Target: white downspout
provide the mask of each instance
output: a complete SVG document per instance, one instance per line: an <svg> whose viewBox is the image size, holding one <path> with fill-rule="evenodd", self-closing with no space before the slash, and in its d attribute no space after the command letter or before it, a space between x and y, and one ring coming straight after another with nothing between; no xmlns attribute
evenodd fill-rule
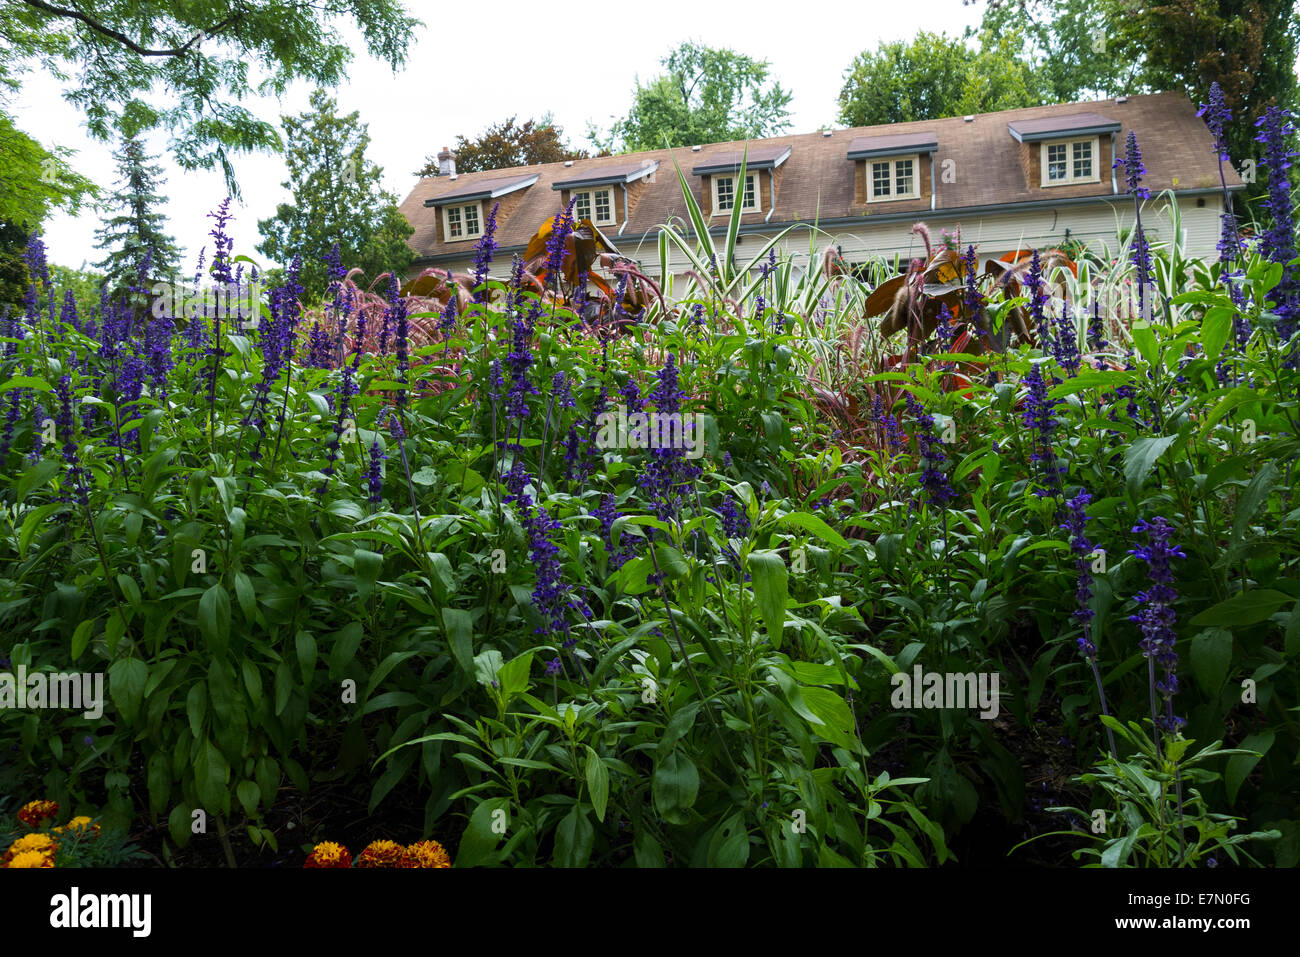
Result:
<svg viewBox="0 0 1300 957"><path fill-rule="evenodd" d="M933 212L936 207L936 188L934 164L934 152L930 152L929 156L929 160L931 179L931 204L930 208Z"/></svg>
<svg viewBox="0 0 1300 957"><path fill-rule="evenodd" d="M769 170L770 184L770 206L768 214L764 218L765 224L769 221L775 210L775 167Z"/></svg>
<svg viewBox="0 0 1300 957"><path fill-rule="evenodd" d="M1112 183L1112 191L1114 195L1118 195L1118 188L1114 162L1115 158L1116 136L1116 132L1111 132L1110 137L1111 145L1112 149L1111 153L1112 159L1111 173Z"/></svg>
<svg viewBox="0 0 1300 957"><path fill-rule="evenodd" d="M626 228L630 221L630 217L628 203L627 183L621 184L624 198L624 211L625 217L623 222L618 231L617 235L621 236Z"/></svg>

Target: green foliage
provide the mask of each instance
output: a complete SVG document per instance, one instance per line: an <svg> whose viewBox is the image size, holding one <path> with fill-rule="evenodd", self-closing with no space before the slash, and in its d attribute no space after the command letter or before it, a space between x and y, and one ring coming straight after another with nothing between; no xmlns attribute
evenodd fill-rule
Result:
<svg viewBox="0 0 1300 957"><path fill-rule="evenodd" d="M24 236L39 226L53 208L62 208L74 214L87 202L98 194L93 183L75 172L67 162L70 151L60 148L49 150L17 128L9 116L0 111L0 223L10 224L24 231Z"/></svg>
<svg viewBox="0 0 1300 957"><path fill-rule="evenodd" d="M204 4L156 4L133 0L95 0L72 7L55 4L8 4L0 18L0 81L13 83L36 62L68 81L65 97L85 113L89 134L104 141L160 127L170 134L170 154L183 169L222 169L231 195L239 195L231 154L280 147L275 125L258 117L240 103L255 90L281 96L296 79L333 87L344 77L355 52L338 29L349 22L359 27L368 52L396 68L404 62L412 29L419 24L393 0L349 0L326 7L300 0L247 0L229 8ZM250 74L260 77L255 88Z"/></svg>
<svg viewBox="0 0 1300 957"><path fill-rule="evenodd" d="M1052 327L1088 348L1079 369L1036 346L972 356L957 338L902 347L857 321L864 292L853 279L763 255L738 260L735 216L718 242L687 198L687 219L661 231L660 263L675 245L698 273L608 342L589 334L561 301L494 282L445 334L425 324L401 365L393 347L311 358L310 330L339 331L333 307L302 315L290 362L277 366L272 332L199 322L196 337L172 336L174 370L134 394L121 385L145 335L100 344L55 321L24 325L0 359L0 414L11 435L0 470L0 641L14 668L105 672L109 702L99 720L70 709L0 709L0 738L18 745L0 785L74 806L101 805L106 826L146 816L184 846L195 810L206 811L234 861L231 833L273 846L268 815L288 793L349 787L375 812L399 794L424 800L424 833L451 834L456 866L919 866L981 862L975 835L1000 826L1040 831L1041 769L1070 782L1046 801L1072 815L1056 851L1107 866L1188 865L1214 857L1291 866L1297 859L1296 707L1300 707L1300 528L1287 468L1296 455L1296 372L1267 301L1283 270L1248 253L1239 308L1206 264L1186 261L1177 243L1154 248L1161 313L1133 323L1129 266L1107 254L1065 278L1072 303L1099 296L1105 342L1073 316ZM1150 688L1134 615L1149 584L1136 524L1165 517L1183 554L1171 567L1182 732L1147 740ZM693 460L627 444L597 447L598 415L613 397L701 415L702 455ZM1077 653L1078 568L1058 512L1062 495L1089 490L1088 539L1106 554L1087 598L1098 669ZM998 677L995 712L894 701L897 677L924 672ZM1064 469L1059 492L1048 485L1023 379L1036 364L1055 407L1051 453ZM62 375L72 376L73 434L42 444L37 409L55 410ZM371 344L385 304L352 285L343 296L366 311ZM1018 304L985 282L977 291L998 323ZM493 400L493 360L506 366L516 403ZM957 496L938 508L931 488L940 470ZM664 466L699 467L663 493ZM1108 830L1090 831L1093 809L1105 810ZM434 317L411 299L412 327ZM83 506L73 467L87 471Z"/></svg>
<svg viewBox="0 0 1300 957"><path fill-rule="evenodd" d="M848 67L839 99L839 120L849 126L866 126L1004 110L1044 103L1043 82L1027 62L1019 59L1015 34L985 32L978 49L973 49L961 40L921 30L912 41L882 42L876 50L860 53Z"/></svg>
<svg viewBox="0 0 1300 957"><path fill-rule="evenodd" d="M455 146L457 172L463 173L556 162L589 157L585 151L575 150L564 142L562 128L556 126L549 113L538 121L531 118L518 125L514 116L490 127L477 138L469 139L462 135L458 136ZM423 167L413 174L420 177L436 175L439 167L437 156L429 156Z"/></svg>
<svg viewBox="0 0 1300 957"><path fill-rule="evenodd" d="M674 49L660 61L667 71L644 85L638 82L629 114L616 121L607 139L591 134L602 148L626 152L776 136L790 127L788 106L793 95L774 80L769 84L769 64L733 51L687 42Z"/></svg>
<svg viewBox="0 0 1300 957"><path fill-rule="evenodd" d="M414 231L397 209L397 198L380 187L382 169L367 160L365 154L370 141L367 124L358 122L359 112L338 116L336 101L320 89L311 95L310 110L296 117L283 117L288 143L285 156L290 179L282 185L293 194L294 203L278 205L275 217L258 221L263 240L257 250L283 266L296 254L301 256L301 280L309 300L321 296L329 282L323 260L337 242L344 262L359 268L371 279L386 271L396 270L400 278L414 256L405 240Z"/></svg>

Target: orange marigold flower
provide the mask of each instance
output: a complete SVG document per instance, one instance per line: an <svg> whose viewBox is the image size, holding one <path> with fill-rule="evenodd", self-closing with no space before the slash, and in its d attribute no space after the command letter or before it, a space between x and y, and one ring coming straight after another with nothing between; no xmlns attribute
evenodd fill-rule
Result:
<svg viewBox="0 0 1300 957"><path fill-rule="evenodd" d="M9 847L0 863L5 867L11 866L11 862L21 855L28 853L35 853L47 856L52 860L57 849L59 843L46 833L32 833L15 840Z"/></svg>
<svg viewBox="0 0 1300 957"><path fill-rule="evenodd" d="M55 867L53 857L37 851L26 851L16 855L3 866L10 869L21 868L51 868Z"/></svg>
<svg viewBox="0 0 1300 957"><path fill-rule="evenodd" d="M75 816L65 826L52 828L55 833L71 832L75 834L93 837L97 837L101 831L101 827L88 816Z"/></svg>
<svg viewBox="0 0 1300 957"><path fill-rule="evenodd" d="M346 847L338 843L326 841L316 845L303 864L304 868L350 868L352 864L352 857Z"/></svg>
<svg viewBox="0 0 1300 957"><path fill-rule="evenodd" d="M427 840L410 845L406 850L404 866L415 868L451 868L451 861L449 855L440 843L434 840Z"/></svg>
<svg viewBox="0 0 1300 957"><path fill-rule="evenodd" d="M356 860L356 867L381 868L400 867L405 852L403 846L391 840L376 840L366 847Z"/></svg>
<svg viewBox="0 0 1300 957"><path fill-rule="evenodd" d="M41 822L57 815L59 811L59 806L57 802L46 800L34 800L24 805L17 813L18 819L23 823L33 827L39 826Z"/></svg>

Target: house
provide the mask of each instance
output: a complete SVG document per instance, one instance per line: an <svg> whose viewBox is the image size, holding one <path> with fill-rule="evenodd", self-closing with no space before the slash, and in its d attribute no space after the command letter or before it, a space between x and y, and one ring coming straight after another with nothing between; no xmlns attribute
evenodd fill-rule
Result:
<svg viewBox="0 0 1300 957"><path fill-rule="evenodd" d="M756 252L771 235L794 223L779 252L804 263L809 250L837 246L849 264L900 256L903 263L924 251L910 226L923 219L937 241L942 229L961 231L962 246L973 242L983 260L1020 248L1060 246L1067 238L1114 251L1117 233L1133 224L1133 201L1125 193L1124 170L1111 168L1131 129L1137 134L1151 196L1142 224L1153 243L1169 241L1173 226L1158 192L1172 189L1180 215L1180 239L1188 256L1215 258L1223 201L1218 162L1211 135L1186 95L1168 92L864 128L838 129L745 142L719 143L456 175L453 153L442 150L440 175L420 179L400 208L415 229L408 241L416 253L411 275L429 266L467 272L489 211L499 203L493 276L507 276L512 255L523 250L540 225L573 199L578 217L590 217L621 252L654 276L658 271L657 227L673 219L689 234L689 221L677 174L680 169L715 233L723 233L734 204L742 204L740 257ZM668 269L676 277L690 266L674 247ZM1228 188L1242 189L1240 176L1225 165ZM747 169L741 184L738 167L747 150Z"/></svg>

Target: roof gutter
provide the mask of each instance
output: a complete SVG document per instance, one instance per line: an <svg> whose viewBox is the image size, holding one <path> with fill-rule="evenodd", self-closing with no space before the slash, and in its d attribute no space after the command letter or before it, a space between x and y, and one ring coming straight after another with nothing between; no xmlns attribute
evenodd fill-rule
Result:
<svg viewBox="0 0 1300 957"><path fill-rule="evenodd" d="M1108 194L1097 196L938 209L934 212L947 216L966 216L976 214L1014 213L1021 210L1051 208L1101 203L1109 205L1114 201ZM917 210L899 213L879 213L869 216L838 217L813 221L777 221L776 225L802 225L808 228L821 228L833 226L861 226L868 223L906 221L917 217ZM421 257L413 259L412 266L421 267L472 259L472 251ZM1192 197L1206 195L1222 195L1222 187L1173 190L1175 197ZM500 246L495 252L504 256L525 251L526 245ZM764 232L766 223L741 226L738 232L744 234ZM725 235L727 226L717 226L708 230L711 235ZM1229 192L1238 192L1245 189L1244 185L1228 185ZM643 241L656 233L649 231L638 237Z"/></svg>
<svg viewBox="0 0 1300 957"><path fill-rule="evenodd" d="M1068 198L1053 200L1030 201L965 207L939 208L934 211L943 216L967 216L975 214L1001 214L1033 209L1051 209L1056 207L1095 204L1111 205L1114 201L1110 195L1103 194L1097 196ZM830 218L816 221L776 221L777 226L801 225L810 228L822 228L832 226L858 226L878 222L915 221L919 211L913 210L908 212L894 213L877 213L867 217L859 216ZM1176 197L1192 197L1202 195L1222 195L1222 187L1173 190ZM741 225L738 231L741 235L764 231L764 224ZM725 225L709 228L710 235L723 235L726 231ZM1230 192L1244 190L1245 185L1229 185ZM642 235L643 240L653 234L648 232ZM688 235L695 235L692 229Z"/></svg>

